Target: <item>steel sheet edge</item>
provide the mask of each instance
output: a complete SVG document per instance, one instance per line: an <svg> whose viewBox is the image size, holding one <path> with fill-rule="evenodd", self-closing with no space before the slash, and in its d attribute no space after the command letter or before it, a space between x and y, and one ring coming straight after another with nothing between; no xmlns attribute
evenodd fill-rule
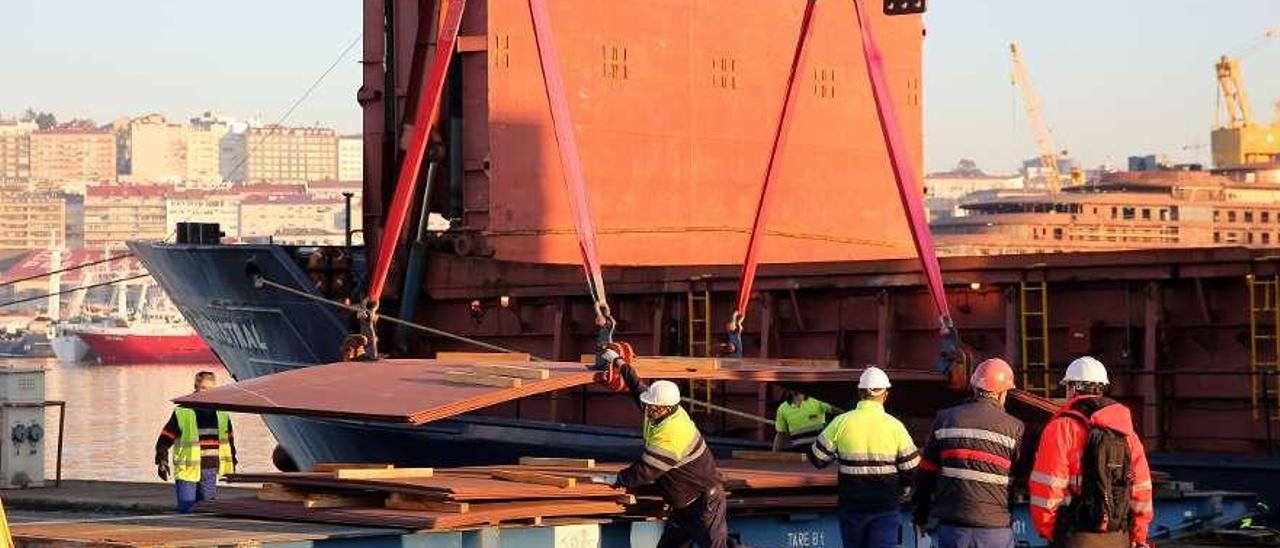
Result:
<svg viewBox="0 0 1280 548"><path fill-rule="evenodd" d="M330 307L297 297L263 293L250 283L250 274L257 274L301 288L313 287L284 247L266 245L208 246L130 242L131 247L184 316L204 338L216 355L238 381L301 367L337 361L339 345L348 331L343 319ZM434 466L513 462L520 456L561 456L568 454L615 460L631 458L643 448L635 428L555 423L546 421L465 415L417 427L360 421L267 415L263 417L278 442L304 470L317 462L385 462ZM760 448L761 443L709 437L713 449L722 454L734 448Z"/></svg>

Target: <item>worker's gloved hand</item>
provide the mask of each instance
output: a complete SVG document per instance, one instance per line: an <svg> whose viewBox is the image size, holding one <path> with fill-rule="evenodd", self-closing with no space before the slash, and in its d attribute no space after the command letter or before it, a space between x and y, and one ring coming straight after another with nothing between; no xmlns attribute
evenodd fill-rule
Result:
<svg viewBox="0 0 1280 548"><path fill-rule="evenodd" d="M170 464L167 462L162 462L157 465L157 471L159 478L163 481L167 481L170 479L171 471Z"/></svg>

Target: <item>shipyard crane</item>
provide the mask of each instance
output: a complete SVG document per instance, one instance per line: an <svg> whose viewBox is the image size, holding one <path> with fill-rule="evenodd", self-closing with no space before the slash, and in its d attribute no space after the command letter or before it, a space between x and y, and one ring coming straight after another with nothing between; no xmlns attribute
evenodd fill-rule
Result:
<svg viewBox="0 0 1280 548"><path fill-rule="evenodd" d="M1244 84L1241 66L1242 60L1268 43L1280 37L1280 28L1273 28L1234 55L1224 53L1215 65L1215 73L1218 85L1217 106L1214 113L1214 128L1211 134L1213 164L1219 168L1231 168L1259 164L1273 163L1280 154L1280 145L1276 139L1280 126L1259 124L1254 118Z"/></svg>
<svg viewBox="0 0 1280 548"><path fill-rule="evenodd" d="M1253 125L1254 121L1244 85L1240 64L1242 60L1268 43L1280 37L1280 28L1272 28L1267 31L1264 36L1241 50L1237 55L1223 54L1215 66L1219 89L1218 95L1221 106L1215 110L1215 119L1214 124L1216 128L1241 128ZM1223 123L1224 110L1226 123Z"/></svg>
<svg viewBox="0 0 1280 548"><path fill-rule="evenodd" d="M1011 43L1010 47L1013 70L1013 83L1019 89L1026 114L1032 130L1046 185L1050 193L1056 193L1061 187L1062 177L1058 167L1058 154L1053 142L1052 135L1044 120L1039 98L1033 87L1019 47L1017 43Z"/></svg>

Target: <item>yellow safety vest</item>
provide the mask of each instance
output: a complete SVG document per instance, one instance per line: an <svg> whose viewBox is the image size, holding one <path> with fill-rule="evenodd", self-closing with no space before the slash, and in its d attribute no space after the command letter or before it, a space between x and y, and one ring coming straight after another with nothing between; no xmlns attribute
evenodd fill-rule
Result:
<svg viewBox="0 0 1280 548"><path fill-rule="evenodd" d="M839 459L840 474L851 477L889 475L912 470L919 462L919 454L904 425L897 419L885 412L883 404L872 400L862 400L855 409L838 416L822 431L814 445L814 454L823 462Z"/></svg>
<svg viewBox="0 0 1280 548"><path fill-rule="evenodd" d="M814 437L826 423L827 414L832 411L832 406L814 398L807 397L800 405L795 405L788 401L782 403L777 410L775 422L776 431L790 434L793 438L802 437Z"/></svg>
<svg viewBox="0 0 1280 548"><path fill-rule="evenodd" d="M673 413L654 425L646 415L644 426L645 453L642 458L646 462L663 470L668 470L690 462L702 455L707 449L695 424L682 407L677 407Z"/></svg>
<svg viewBox="0 0 1280 548"><path fill-rule="evenodd" d="M201 460L203 451L199 442L200 432L194 409L179 407L174 410L181 433L173 449L173 460L174 476L178 481L198 482L201 478ZM223 411L216 411L219 444L216 450L219 458L219 475L231 474L234 470L229 440L229 415Z"/></svg>

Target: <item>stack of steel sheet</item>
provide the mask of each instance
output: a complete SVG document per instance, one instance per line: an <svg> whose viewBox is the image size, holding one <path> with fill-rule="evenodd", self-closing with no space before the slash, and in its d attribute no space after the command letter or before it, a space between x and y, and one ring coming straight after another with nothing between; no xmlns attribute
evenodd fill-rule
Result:
<svg viewBox="0 0 1280 548"><path fill-rule="evenodd" d="M489 365L511 367L510 362L490 363L435 360L385 360L377 362L347 362L308 367L248 380L176 399L178 405L240 412L346 418L419 425L530 396L592 384L595 374L577 362L540 362L534 365L546 372L545 378L517 379L500 386L458 382L457 372ZM695 360L684 358L647 358L636 365L641 375L650 378L776 382L854 382L862 370L834 368L821 364L795 365L758 360ZM946 379L939 373L904 370L891 372L896 382L917 381L941 384Z"/></svg>
<svg viewBox="0 0 1280 548"><path fill-rule="evenodd" d="M531 460L522 464L411 471L387 467L374 474L344 474L341 470L301 473L236 474L229 477L232 482L264 483L256 498L226 499L201 503L200 509L225 515L360 525L378 525L420 529L442 529L511 522L538 523L544 518L617 516L646 517L660 515L662 506L655 495L642 490L638 500L607 484L626 464L584 462L573 459L549 459L560 463ZM820 509L835 508L836 474L830 470L816 470L803 462L728 460L721 465L723 483L730 494L730 509L750 514L801 508Z"/></svg>

